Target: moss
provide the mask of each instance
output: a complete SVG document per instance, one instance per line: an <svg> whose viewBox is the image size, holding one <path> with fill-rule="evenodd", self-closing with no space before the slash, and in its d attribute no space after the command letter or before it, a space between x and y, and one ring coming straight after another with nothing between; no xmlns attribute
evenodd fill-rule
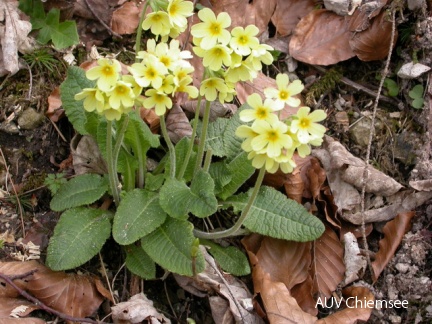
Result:
<svg viewBox="0 0 432 324"><path fill-rule="evenodd" d="M341 79L343 75L336 68L332 68L318 80L314 83L312 85L307 93L305 98L306 100L306 105L311 106L313 105L315 100L317 99L326 92L334 90Z"/></svg>

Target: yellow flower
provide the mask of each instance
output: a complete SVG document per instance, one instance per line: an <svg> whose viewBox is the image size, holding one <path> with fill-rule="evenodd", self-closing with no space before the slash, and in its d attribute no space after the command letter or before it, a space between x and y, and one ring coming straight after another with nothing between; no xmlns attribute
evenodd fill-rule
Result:
<svg viewBox="0 0 432 324"><path fill-rule="evenodd" d="M134 97L138 97L141 93L142 91L142 87L136 82L135 78L131 75L123 75L122 77L122 81L123 81L130 84L132 88L133 94L134 92Z"/></svg>
<svg viewBox="0 0 432 324"><path fill-rule="evenodd" d="M255 93L247 97L247 102L252 109L245 109L240 112L240 120L245 121L243 122L248 122L256 120L263 120L267 121L271 123L278 121L278 118L273 112L274 101L270 99L266 99L263 104L261 96Z"/></svg>
<svg viewBox="0 0 432 324"><path fill-rule="evenodd" d="M200 45L203 49L210 49L218 43L223 45L227 45L231 38L231 34L226 30L231 24L231 18L227 13L223 12L219 13L217 17L215 15L212 10L208 8L204 8L198 12L198 16L202 22L195 25L191 27L191 33L194 37L198 38L202 38Z"/></svg>
<svg viewBox="0 0 432 324"><path fill-rule="evenodd" d="M174 77L174 82L176 86L179 86L181 80L189 75L189 74L194 72L194 68L188 62L184 61L185 62L189 64L185 65L179 65L174 68L172 72L172 73Z"/></svg>
<svg viewBox="0 0 432 324"><path fill-rule="evenodd" d="M145 94L148 98L145 99L143 103L145 108L150 109L154 107L156 115L161 116L165 114L167 108L170 109L172 108L172 102L170 98L164 93L158 91L154 89L150 89L145 92Z"/></svg>
<svg viewBox="0 0 432 324"><path fill-rule="evenodd" d="M113 60L104 58L100 58L98 61L98 66L89 69L86 73L87 78L91 80L97 80L97 86L101 91L107 91L116 83L120 76L121 69L121 65L117 60Z"/></svg>
<svg viewBox="0 0 432 324"><path fill-rule="evenodd" d="M120 108L125 108L132 107L134 103L135 97L131 84L127 83L123 81L117 81L116 85L109 91L108 90L107 94L109 98L109 103L110 107L117 110Z"/></svg>
<svg viewBox="0 0 432 324"><path fill-rule="evenodd" d="M214 101L217 97L217 92L223 93L227 93L228 92L228 88L222 78L213 77L205 80L201 83L200 92L201 95L205 97L207 101Z"/></svg>
<svg viewBox="0 0 432 324"><path fill-rule="evenodd" d="M193 83L192 82L192 78L190 76L186 76L179 80L178 84L174 89L173 93L181 92L186 93L192 98L196 98L198 95L198 89L194 86L189 84Z"/></svg>
<svg viewBox="0 0 432 324"><path fill-rule="evenodd" d="M95 110L99 111L98 112L102 111L105 105L105 97L101 91L99 89L95 88L86 88L81 92L76 94L74 97L75 100L80 100L84 99L83 106L86 111L91 112Z"/></svg>
<svg viewBox="0 0 432 324"><path fill-rule="evenodd" d="M273 48L272 47L266 44L259 44L257 48L252 49L251 54L247 57L246 61L251 63L251 64L256 71L260 71L262 68L262 63L268 65L272 64L273 60L273 55L269 52L273 50Z"/></svg>
<svg viewBox="0 0 432 324"><path fill-rule="evenodd" d="M232 50L226 46L222 45L216 45L209 49L205 50L200 47L194 47L194 51L199 57L203 57L203 66L208 68L213 71L217 71L221 69L223 64L228 67L231 63L231 58L230 54Z"/></svg>
<svg viewBox="0 0 432 324"><path fill-rule="evenodd" d="M252 140L258 135L250 126L246 125L240 125L236 130L235 135L241 138L245 138L241 146L244 151L249 152L253 150L251 144Z"/></svg>
<svg viewBox="0 0 432 324"><path fill-rule="evenodd" d="M258 48L259 42L258 37L254 37L259 33L259 29L253 25L249 25L245 28L241 27L236 27L232 29L231 33L232 37L230 43L230 47L238 54L244 56L251 54L252 49Z"/></svg>
<svg viewBox="0 0 432 324"><path fill-rule="evenodd" d="M253 68L249 61L240 61L239 63L231 64L231 65L225 73L225 79L229 82L236 83L234 82L243 81L251 81L255 78L257 77L257 73Z"/></svg>
<svg viewBox="0 0 432 324"><path fill-rule="evenodd" d="M284 105L287 104L293 107L296 107L300 105L300 100L292 96L298 95L302 91L304 87L300 80L296 80L291 83L289 81L288 75L284 74L278 74L276 78L276 82L278 89L268 88L264 90L266 97L276 100L276 109L283 109Z"/></svg>
<svg viewBox="0 0 432 324"><path fill-rule="evenodd" d="M111 108L107 108L102 111L102 113L105 117L106 119L111 121L115 119L116 120L120 120L123 113L123 110L120 109L118 110Z"/></svg>
<svg viewBox="0 0 432 324"><path fill-rule="evenodd" d="M151 29L151 32L155 35L165 36L169 34L170 32L171 26L169 17L167 13L162 11L159 11L148 14L142 24L142 28L145 30Z"/></svg>
<svg viewBox="0 0 432 324"><path fill-rule="evenodd" d="M251 126L254 132L258 134L251 142L252 149L256 152L262 154L266 154L272 158L281 155L282 149L288 149L292 147L293 142L290 136L286 133L289 127L284 123L278 120L270 122L263 120L256 120Z"/></svg>
<svg viewBox="0 0 432 324"><path fill-rule="evenodd" d="M183 28L187 25L187 18L193 15L194 8L192 1L176 0L170 0L167 9L168 14L171 25Z"/></svg>
<svg viewBox="0 0 432 324"><path fill-rule="evenodd" d="M136 63L132 64L132 66L128 68L131 73L134 77L137 83L142 87L147 87L151 84L152 87L156 89L160 87L162 83L163 78L168 72L167 68L154 56L148 56L144 61L140 63Z"/></svg>
<svg viewBox="0 0 432 324"><path fill-rule="evenodd" d="M165 93L166 94L170 94L173 92L174 86L174 77L171 75L166 75L162 80L162 85L157 89L159 92L161 91Z"/></svg>
<svg viewBox="0 0 432 324"><path fill-rule="evenodd" d="M309 114L311 108L307 107L300 107L296 115L296 119L293 120L291 124L291 132L297 135L298 141L302 144L306 144L311 141L315 141L319 138L323 137L326 130L324 126L317 123L325 119L327 115L323 110L316 110Z"/></svg>

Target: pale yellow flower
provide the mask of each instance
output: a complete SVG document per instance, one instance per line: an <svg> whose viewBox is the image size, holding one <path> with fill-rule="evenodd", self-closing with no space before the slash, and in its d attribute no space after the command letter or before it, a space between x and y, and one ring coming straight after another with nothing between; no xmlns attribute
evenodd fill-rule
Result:
<svg viewBox="0 0 432 324"><path fill-rule="evenodd" d="M159 11L148 14L142 24L142 29L146 30L150 29L153 34L156 35L165 36L169 34L171 29L171 25L169 17L167 13L162 11Z"/></svg>
<svg viewBox="0 0 432 324"><path fill-rule="evenodd" d="M204 49L210 49L218 43L223 45L227 45L230 41L232 35L226 30L231 24L231 18L227 13L223 12L219 13L217 18L212 10L208 8L204 8L198 12L198 16L202 22L194 25L191 29L191 34L197 38L201 38L200 46Z"/></svg>
<svg viewBox="0 0 432 324"><path fill-rule="evenodd" d="M172 102L170 98L164 93L158 91L154 89L150 89L145 92L145 95L148 97L142 102L144 103L144 107L148 109L155 108L155 111L156 115L160 116L164 115L167 109L171 109L172 107Z"/></svg>
<svg viewBox="0 0 432 324"><path fill-rule="evenodd" d="M274 101L270 99L266 99L263 103L261 96L255 93L247 97L247 102L251 109L245 109L240 112L240 120L245 121L243 122L248 122L256 120L265 120L271 122L269 123L277 122L278 118L273 112Z"/></svg>
<svg viewBox="0 0 432 324"><path fill-rule="evenodd" d="M270 88L265 88L264 92L267 98L275 99L276 103L276 109L283 109L284 105L287 104L293 107L299 106L301 101L297 98L294 98L294 96L300 93L304 88L304 87L300 80L296 80L290 83L289 80L288 75L284 74L278 74L276 78L276 82L278 89Z"/></svg>
<svg viewBox="0 0 432 324"><path fill-rule="evenodd" d="M100 58L97 62L99 65L90 69L86 72L86 77L91 80L97 80L97 86L100 90L104 91L108 91L117 81L120 77L121 67L120 63L116 60L103 58Z"/></svg>
<svg viewBox="0 0 432 324"><path fill-rule="evenodd" d="M232 29L231 33L232 37L230 43L230 47L238 54L244 56L251 54L251 51L259 46L259 41L257 37L254 37L259 33L259 29L253 25L249 25L245 28L241 27L236 27Z"/></svg>
<svg viewBox="0 0 432 324"><path fill-rule="evenodd" d="M316 110L309 114L311 108L307 107L300 107L296 115L296 119L293 120L291 124L291 132L297 135L298 141L302 144L308 144L311 140L315 141L319 138L323 137L326 130L324 126L317 123L325 119L327 115L323 110Z"/></svg>
<svg viewBox="0 0 432 324"><path fill-rule="evenodd" d="M180 28L184 28L187 24L187 17L192 16L194 10L192 1L176 0L170 0L167 9L169 19L172 25Z"/></svg>
<svg viewBox="0 0 432 324"><path fill-rule="evenodd" d="M278 120L270 123L264 120L256 120L251 126L254 132L258 134L251 142L252 149L256 152L262 154L266 154L272 158L281 155L282 149L287 149L291 148L293 143L291 137L287 134L288 126L284 123Z"/></svg>

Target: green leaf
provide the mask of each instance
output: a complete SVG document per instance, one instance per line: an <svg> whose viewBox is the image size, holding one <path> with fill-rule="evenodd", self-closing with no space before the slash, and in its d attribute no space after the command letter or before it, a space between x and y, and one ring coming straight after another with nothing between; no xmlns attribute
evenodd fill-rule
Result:
<svg viewBox="0 0 432 324"><path fill-rule="evenodd" d="M254 232L271 237L302 242L315 240L321 236L324 231L324 225L319 219L308 212L304 207L293 200L289 199L283 194L272 188L263 185L244 223L245 227ZM241 194L230 199L226 202L233 205L236 211L242 210L246 205L248 198L249 193Z"/></svg>
<svg viewBox="0 0 432 324"><path fill-rule="evenodd" d="M145 185L145 189L149 191L158 191L161 187L162 186L165 179L165 175L164 174L160 174L154 175L150 173L147 173L145 177L146 180Z"/></svg>
<svg viewBox="0 0 432 324"><path fill-rule="evenodd" d="M148 254L146 254L142 248L134 245L131 245L126 248L126 267L133 273L145 279L154 279L156 276L156 268L155 264Z"/></svg>
<svg viewBox="0 0 432 324"><path fill-rule="evenodd" d="M178 175L184 162L186 158L187 153L190 141L190 138L184 137L175 145L176 161L176 177ZM182 180L189 181L193 178L194 172L194 168L196 160L196 152L192 151L185 173ZM170 165L169 158L167 161L165 174L169 175Z"/></svg>
<svg viewBox="0 0 432 324"><path fill-rule="evenodd" d="M235 157L231 161L227 166L228 169L232 177L231 181L222 189L218 196L225 200L232 195L237 192L241 185L242 185L254 174L255 170L250 161L247 157L247 153L243 151L239 151L241 152Z"/></svg>
<svg viewBox="0 0 432 324"><path fill-rule="evenodd" d="M189 212L198 217L207 217L216 212L218 204L217 200L214 194L214 181L208 173L200 169L193 180L190 188L182 181L175 179L168 179L162 187L160 191L160 203L163 209L172 217L180 219L186 219Z"/></svg>
<svg viewBox="0 0 432 324"><path fill-rule="evenodd" d="M399 94L399 88L397 84L394 80L387 78L384 81L384 85L387 89L388 91L388 95L391 96L395 97L396 96Z"/></svg>
<svg viewBox="0 0 432 324"><path fill-rule="evenodd" d="M417 98L412 101L411 106L416 109L422 109L424 106L424 99L422 98Z"/></svg>
<svg viewBox="0 0 432 324"><path fill-rule="evenodd" d="M57 28L52 30L51 34L52 40L54 47L58 49L62 49L79 43L79 37L77 31L77 27L75 21L65 21L58 24Z"/></svg>
<svg viewBox="0 0 432 324"><path fill-rule="evenodd" d="M230 171L225 163L220 161L221 162L215 162L210 164L209 171L209 173L214 180L215 184L215 194L218 195L222 190L224 186L225 186L231 181L232 177L230 173Z"/></svg>
<svg viewBox="0 0 432 324"><path fill-rule="evenodd" d="M423 98L424 89L423 85L419 84L415 86L409 91L409 94L410 98L415 99Z"/></svg>
<svg viewBox="0 0 432 324"><path fill-rule="evenodd" d="M223 140L223 136L220 136L225 133L225 129L229 122L229 119L223 118L219 118L215 121L208 124L208 130L206 140L206 149L211 148L213 156L223 157L227 155Z"/></svg>
<svg viewBox="0 0 432 324"><path fill-rule="evenodd" d="M189 276L194 275L193 270L193 263L195 266L196 273L202 272L205 266L205 262L200 250L194 258L191 252L195 239L193 235L193 225L187 221L168 218L164 224L148 235L141 239L142 248L154 261L167 270L179 274Z"/></svg>
<svg viewBox="0 0 432 324"><path fill-rule="evenodd" d="M245 254L237 248L233 246L225 247L220 246L220 245L208 240L201 240L201 244L210 248L208 251L216 260L224 271L228 272L236 276L242 276L250 274L251 270L249 264L249 262Z"/></svg>
<svg viewBox="0 0 432 324"><path fill-rule="evenodd" d="M250 107L246 104L243 104L238 110L234 116L230 118L222 136L223 143L228 161L230 161L234 159L243 151L241 147L243 140L236 136L235 133L238 127L244 124L240 119L239 114L244 108Z"/></svg>
<svg viewBox="0 0 432 324"><path fill-rule="evenodd" d="M70 208L89 204L94 202L100 198L108 189L108 184L107 179L96 174L85 174L77 176L63 185L61 187L53 197L50 206L53 211L61 211Z"/></svg>
<svg viewBox="0 0 432 324"><path fill-rule="evenodd" d="M80 68L71 66L73 67L69 67L66 80L61 84L60 89L62 104L69 121L71 122L73 126L80 134L84 135L89 134L85 127L87 120L87 116L90 114L97 114L93 112L89 113L85 111L83 105L83 101L76 101L74 97L77 93L81 92L85 88L90 88L94 86L95 82L87 79L85 75L85 71Z"/></svg>
<svg viewBox="0 0 432 324"><path fill-rule="evenodd" d="M119 205L114 217L113 230L113 237L119 244L126 245L134 242L153 231L162 224L166 218L166 214L159 204L159 197L157 193L152 192L141 189L135 189L124 196Z"/></svg>
<svg viewBox="0 0 432 324"><path fill-rule="evenodd" d="M47 251L47 265L55 271L71 269L79 266L88 261L99 252L105 242L109 237L111 233L110 212L102 210L79 207L78 208L70 209L62 214L56 226Z"/></svg>

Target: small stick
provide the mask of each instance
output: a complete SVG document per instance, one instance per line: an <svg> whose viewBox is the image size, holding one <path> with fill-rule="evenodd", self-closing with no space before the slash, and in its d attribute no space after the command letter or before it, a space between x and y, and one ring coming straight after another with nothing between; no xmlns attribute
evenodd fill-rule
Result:
<svg viewBox="0 0 432 324"><path fill-rule="evenodd" d="M11 278L1 273L0 274L0 278L4 280L8 284L12 287L21 295L27 299L32 302L41 309L47 312L57 316L67 321L76 322L82 322L96 324L102 324L102 322L98 322L94 320L86 318L76 318L60 312L48 306L43 303L38 299L28 293L24 290L19 287L13 282Z"/></svg>

